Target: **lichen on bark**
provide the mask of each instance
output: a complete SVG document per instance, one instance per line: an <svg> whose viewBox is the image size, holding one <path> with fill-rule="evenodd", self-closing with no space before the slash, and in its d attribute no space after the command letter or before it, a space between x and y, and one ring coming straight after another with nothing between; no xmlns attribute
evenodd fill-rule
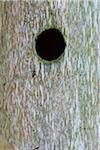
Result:
<svg viewBox="0 0 100 150"><path fill-rule="evenodd" d="M52 1L10 1L0 2L0 146L1 150L31 150L37 147L41 150L53 150L55 149L60 150L69 149L82 150L86 149L99 150L100 140L99 121L100 95L99 90L100 86L99 81L100 83L100 46L99 41L100 37L99 33L100 19L99 0L95 1L96 0L87 1L83 0L73 1L58 0ZM55 62L50 63L46 63L38 58L35 51L35 39L39 33L47 28L51 28L52 27L58 28L64 35L66 42L66 47L64 56ZM35 71L35 76L31 76L34 69Z"/></svg>

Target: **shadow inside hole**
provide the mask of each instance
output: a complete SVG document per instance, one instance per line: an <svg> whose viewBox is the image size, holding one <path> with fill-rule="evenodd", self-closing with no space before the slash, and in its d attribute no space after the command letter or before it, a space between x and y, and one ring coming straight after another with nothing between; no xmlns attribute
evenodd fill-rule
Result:
<svg viewBox="0 0 100 150"><path fill-rule="evenodd" d="M55 60L61 56L65 49L66 44L64 38L62 34L59 30L54 28L49 28L51 29L47 29L42 32L37 36L36 41L36 52L38 56L47 61L50 61Z"/></svg>

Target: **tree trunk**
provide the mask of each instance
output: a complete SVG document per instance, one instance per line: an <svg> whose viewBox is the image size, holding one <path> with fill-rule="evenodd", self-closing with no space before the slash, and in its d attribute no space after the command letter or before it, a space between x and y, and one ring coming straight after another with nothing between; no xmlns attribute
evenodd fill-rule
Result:
<svg viewBox="0 0 100 150"><path fill-rule="evenodd" d="M62 0L56 1L44 0L43 2L30 0L30 1L0 1L0 150L31 150L35 149L44 150L100 150L100 119L99 115L100 105L100 55L100 31L100 13L99 0L83 1L79 0L75 1ZM53 28L51 27L59 29L62 33L66 41L66 45L65 52L61 59L50 63L45 62L37 56L35 49L35 39L40 32L48 28Z"/></svg>

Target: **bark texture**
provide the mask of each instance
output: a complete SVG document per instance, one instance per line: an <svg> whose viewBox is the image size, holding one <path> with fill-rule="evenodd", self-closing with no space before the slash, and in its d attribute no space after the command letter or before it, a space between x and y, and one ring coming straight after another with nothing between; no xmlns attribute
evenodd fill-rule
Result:
<svg viewBox="0 0 100 150"><path fill-rule="evenodd" d="M40 1L33 0L27 1L19 1L0 1L0 150L32 150L36 149L43 150L100 150L100 83L100 11L100 0L92 0L90 1L86 0L68 1L70 0ZM58 28L63 34L67 44L64 55L58 60L51 63L48 63L42 60L36 55L35 48L35 39L40 32L51 27Z"/></svg>

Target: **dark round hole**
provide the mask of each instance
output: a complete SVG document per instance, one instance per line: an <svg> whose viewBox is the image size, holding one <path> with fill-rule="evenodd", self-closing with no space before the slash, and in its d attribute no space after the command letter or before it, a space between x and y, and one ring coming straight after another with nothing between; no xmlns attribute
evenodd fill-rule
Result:
<svg viewBox="0 0 100 150"><path fill-rule="evenodd" d="M62 34L58 29L51 28L49 29L44 30L41 34L40 32L39 36L36 39L36 49L37 55L38 55L43 59L48 60L46 61L51 61L57 59L64 51L66 45Z"/></svg>

